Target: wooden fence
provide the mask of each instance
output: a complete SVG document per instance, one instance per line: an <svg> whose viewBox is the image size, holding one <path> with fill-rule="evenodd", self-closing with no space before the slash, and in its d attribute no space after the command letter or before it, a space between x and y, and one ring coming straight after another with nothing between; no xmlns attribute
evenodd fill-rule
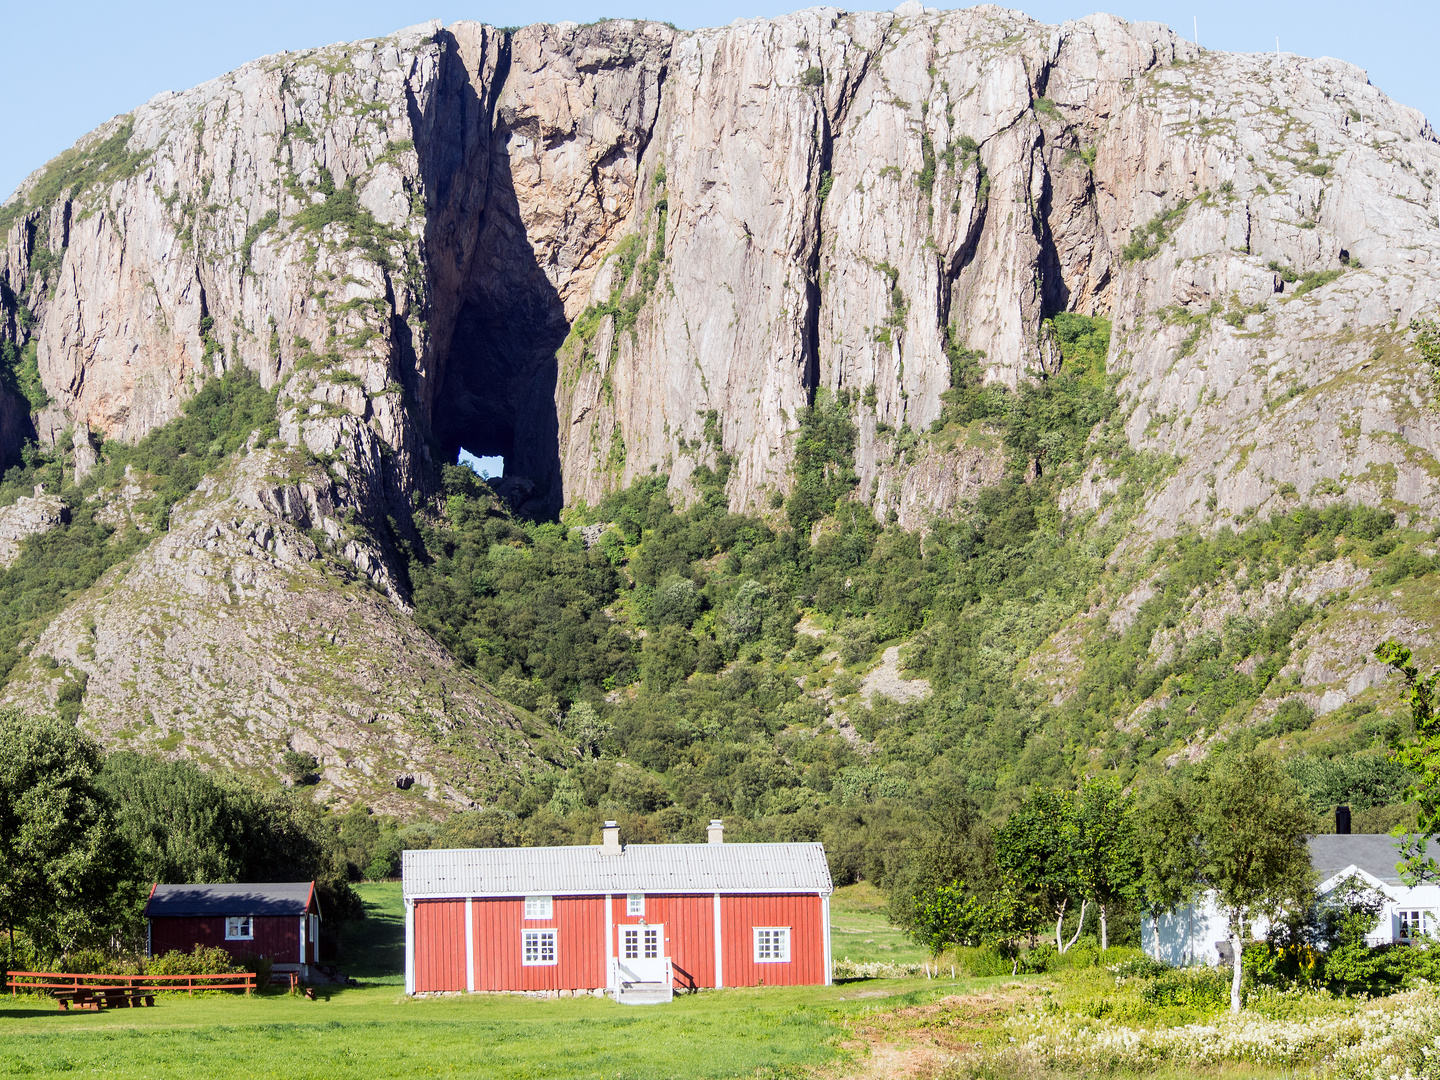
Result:
<svg viewBox="0 0 1440 1080"><path fill-rule="evenodd" d="M243 990L247 995L255 991L256 975L253 971L206 975L115 975L107 974L11 971L6 984L14 996L23 990L28 992L54 990L75 992L82 989L97 990L119 988L161 991L187 991L192 997L196 990Z"/></svg>

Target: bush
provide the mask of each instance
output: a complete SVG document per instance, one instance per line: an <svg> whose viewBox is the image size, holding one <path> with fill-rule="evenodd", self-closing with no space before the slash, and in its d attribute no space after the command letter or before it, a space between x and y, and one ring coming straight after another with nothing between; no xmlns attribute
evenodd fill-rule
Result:
<svg viewBox="0 0 1440 1080"><path fill-rule="evenodd" d="M1228 1008L1231 983L1230 973L1223 968L1194 967L1167 971L1157 976L1142 989L1141 996L1148 1004L1178 1006L1201 1010Z"/></svg>
<svg viewBox="0 0 1440 1080"><path fill-rule="evenodd" d="M991 944L981 947L956 947L953 952L955 964L958 971L970 977L1010 976L1012 972L1012 960L998 947Z"/></svg>
<svg viewBox="0 0 1440 1080"><path fill-rule="evenodd" d="M222 948L197 945L191 953L172 950L149 960L144 966L146 975L217 975L249 970L237 963L230 953Z"/></svg>
<svg viewBox="0 0 1440 1080"><path fill-rule="evenodd" d="M143 973L144 963L142 958L133 954L119 953L97 948L70 950L52 965L55 971L73 974L98 974L111 975Z"/></svg>
<svg viewBox="0 0 1440 1080"><path fill-rule="evenodd" d="M272 958L252 953L248 953L240 958L240 969L255 973L257 987L264 987L270 983L273 971L274 962Z"/></svg>

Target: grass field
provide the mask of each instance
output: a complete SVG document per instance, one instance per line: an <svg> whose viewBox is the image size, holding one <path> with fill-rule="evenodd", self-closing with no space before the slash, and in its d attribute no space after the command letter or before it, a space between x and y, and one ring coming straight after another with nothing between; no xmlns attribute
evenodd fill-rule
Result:
<svg viewBox="0 0 1440 1080"><path fill-rule="evenodd" d="M236 1078L381 1078L414 1076L631 1080L799 1075L845 1055L840 1045L847 1016L873 1010L880 1000L913 1005L941 996L941 983L899 979L862 992L852 986L726 990L679 997L667 1008L631 1008L596 999L542 1001L509 996L471 996L410 1000L403 996L403 910L398 882L359 885L368 918L345 929L339 964L362 985L312 1002L274 990L254 997L161 995L153 1009L63 1014L48 999L20 998L0 1010L0 1076L90 1075L217 1080ZM920 956L883 918L883 896L864 885L838 891L833 907L838 952L859 959L913 960Z"/></svg>
<svg viewBox="0 0 1440 1080"><path fill-rule="evenodd" d="M1278 1080L1316 1075L1329 1046L1368 1009L1376 1066L1397 1048L1404 1055L1410 1030L1440 1034L1440 997L1427 990L1395 1007L1410 1012L1384 1034L1386 1002L1276 995L1258 1001L1229 1029L1220 1009L1152 1005L1142 996L1143 980L1120 979L1102 965L1028 977L858 980L829 987L731 989L678 996L671 1005L637 1009L594 998L542 1000L493 994L410 999L402 993L403 933L399 885L378 882L360 887L369 917L346 931L340 964L362 984L308 1001L276 989L248 998L230 994L158 996L155 1008L65 1014L44 998L0 999L0 1077L102 1076L159 1080L384 1080L406 1076L510 1080L717 1080L740 1077L830 1080L1077 1080L1085 1076ZM837 891L832 908L835 956L911 964L925 957L884 921L882 895L864 884ZM1260 1042L1260 1049L1197 1060L1225 1029ZM1296 1023L1308 1024L1308 1050L1271 1062L1271 1038L1296 1042ZM1194 1038L1172 1053L1145 1050L1186 1025L1194 1025Z"/></svg>
<svg viewBox="0 0 1440 1080"><path fill-rule="evenodd" d="M878 961L902 964L923 962L927 957L926 951L911 941L889 922L885 914L887 896L868 881L836 889L831 901L832 951L836 960L847 959L860 964Z"/></svg>

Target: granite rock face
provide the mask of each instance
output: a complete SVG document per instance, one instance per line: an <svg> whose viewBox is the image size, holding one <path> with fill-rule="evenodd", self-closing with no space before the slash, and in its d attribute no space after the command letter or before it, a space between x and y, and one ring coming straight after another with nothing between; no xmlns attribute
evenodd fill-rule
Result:
<svg viewBox="0 0 1440 1080"><path fill-rule="evenodd" d="M539 516L661 471L681 498L693 496L692 471L730 454L729 503L752 509L785 492L801 411L822 394L855 401L857 498L910 529L956 510L1004 469L993 431L944 429L941 401L959 351L983 352L983 377L1013 388L1056 367L1046 318L1067 311L1113 320L1108 370L1119 381L1128 446L1161 463L1122 556L1173 532L1342 499L1391 506L1418 521L1440 517L1440 470L1431 384L1405 327L1440 304L1440 146L1430 125L1342 61L1202 51L1161 26L1100 15L1051 27L993 5L940 13L909 2L890 14L820 8L693 33L627 20L502 30L474 23L414 26L386 38L264 58L194 89L162 95L99 129L24 184L0 212L0 338L34 359L49 404L40 411L0 389L0 442L70 440L88 463L92 436L133 440L172 418L206 377L239 366L280 390L282 444L326 462L323 483L236 486L191 529L160 541L117 589L177 589L174 612L220 605L174 638L178 682L207 686L200 641L238 610L211 595L222 579L261 589L281 536L327 529L334 561L390 599L362 598L399 618L372 646L412 651L392 534L431 493L435 460L466 450L506 457L505 498ZM131 612L94 651L86 707L102 726L137 706L122 659L146 640ZM1063 495L1063 509L1104 513L1121 476L1103 459ZM307 704L277 691L249 713L273 742ZM81 660L79 607L54 624L43 647ZM382 773L390 760L347 733L321 748ZM227 679L259 679L238 643Z"/></svg>
<svg viewBox="0 0 1440 1080"><path fill-rule="evenodd" d="M872 391L858 417L860 494L917 527L993 474L924 439L951 379L947 343L984 352L986 377L1014 386L1050 364L1041 320L1062 309L1115 318L1110 368L1123 375L1132 444L1185 458L1153 503L1156 529L1274 503L1279 487L1339 486L1436 508L1426 467L1434 437L1401 327L1440 293L1429 259L1438 237L1433 179L1440 155L1430 126L1340 61L1206 53L1159 26L1097 16L1053 28L985 5L963 11L847 14L828 7L692 33L625 20L502 31L472 23L418 26L383 39L265 58L188 92L162 95L81 141L82 181L55 196L42 171L19 190L0 262L0 278L30 317L7 311L6 334L35 341L55 438L67 422L130 440L171 417L203 376L239 364L284 387L287 440L338 459L349 502L371 517L405 507L424 482L431 448L503 454L527 510L543 514L659 469L684 493L690 471L720 448L736 457L728 494L738 509L784 488L798 412L820 391ZM1282 276L1346 271L1298 300Z"/></svg>
<svg viewBox="0 0 1440 1080"><path fill-rule="evenodd" d="M38 489L33 497L20 496L13 504L0 508L0 568L8 568L20 554L21 543L26 537L47 532L69 521L69 508L56 496L48 496Z"/></svg>

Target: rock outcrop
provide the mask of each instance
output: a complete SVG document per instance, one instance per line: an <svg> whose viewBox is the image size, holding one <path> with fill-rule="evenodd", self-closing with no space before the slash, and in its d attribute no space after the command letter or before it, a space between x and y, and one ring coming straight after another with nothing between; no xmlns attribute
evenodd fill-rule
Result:
<svg viewBox="0 0 1440 1080"><path fill-rule="evenodd" d="M69 510L59 497L46 495L38 488L33 497L22 496L9 506L0 507L0 568L8 568L20 554L21 542L28 536L47 532L69 521Z"/></svg>
<svg viewBox="0 0 1440 1080"><path fill-rule="evenodd" d="M495 698L388 598L381 584L354 569L359 554L336 516L330 481L300 451L267 449L245 454L173 511L169 531L56 617L17 666L2 694L7 703L53 702L66 685L80 684L85 721L108 745L152 753L173 754L255 775L278 777L286 748L315 755L320 764L318 795L346 802L357 800L406 818L443 806L464 807L484 802L536 758L515 711ZM394 777L409 772L413 783L397 790Z"/></svg>

